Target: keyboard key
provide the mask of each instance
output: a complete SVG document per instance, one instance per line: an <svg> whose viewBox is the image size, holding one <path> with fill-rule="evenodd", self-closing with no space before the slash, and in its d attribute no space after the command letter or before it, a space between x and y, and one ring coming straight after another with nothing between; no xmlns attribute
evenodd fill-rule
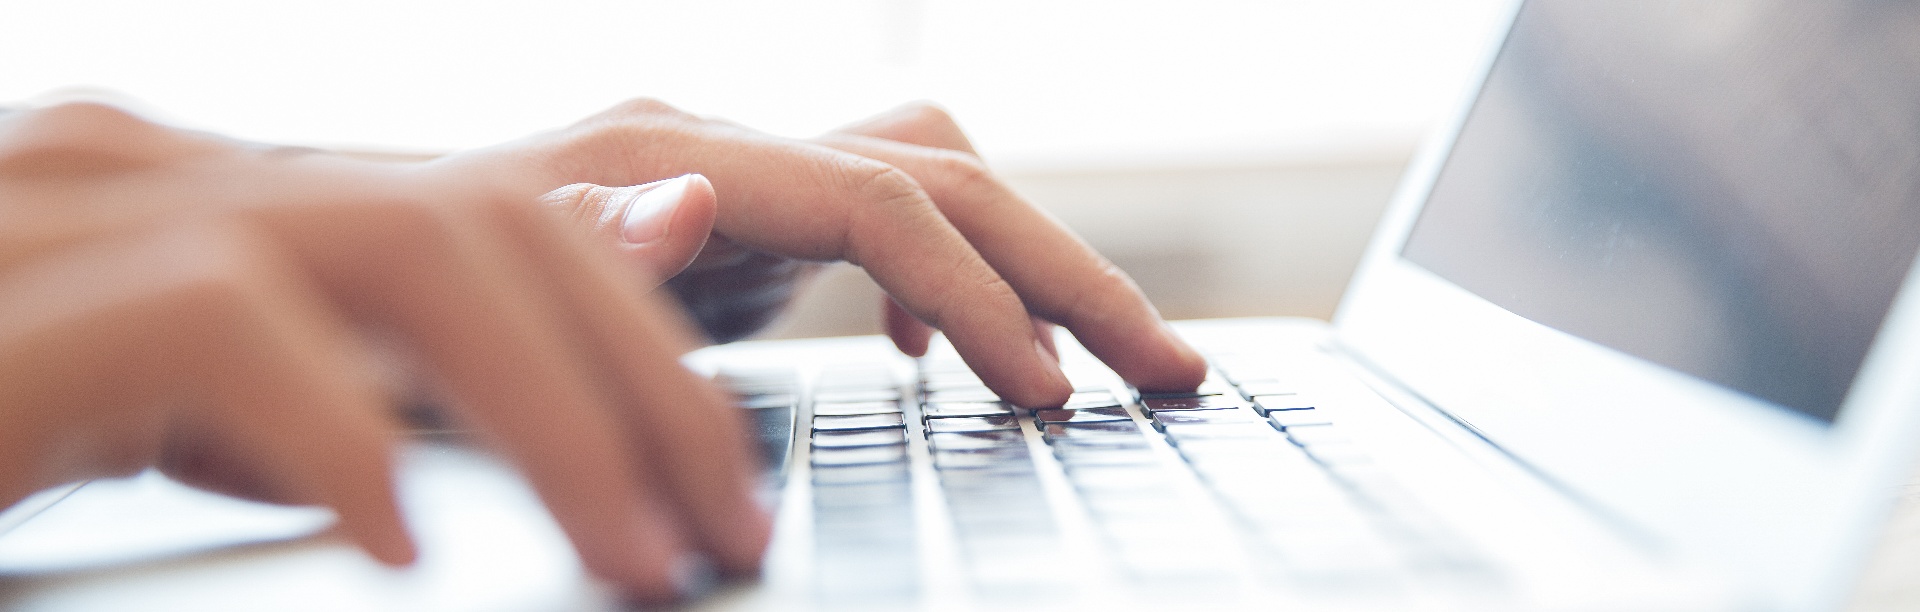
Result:
<svg viewBox="0 0 1920 612"><path fill-rule="evenodd" d="M1114 422L1075 424L1047 424L1042 427L1043 437L1050 443L1065 439L1115 437L1142 437L1141 430L1131 422L1121 421Z"/></svg>
<svg viewBox="0 0 1920 612"><path fill-rule="evenodd" d="M792 408L797 400L794 395L782 393L776 394L748 395L740 396L736 402L737 407L748 409Z"/></svg>
<svg viewBox="0 0 1920 612"><path fill-rule="evenodd" d="M1237 395L1237 393L1227 381L1210 373L1208 377L1193 391L1171 392L1148 391L1135 389L1136 396L1143 399L1152 398L1170 398L1193 397L1220 395Z"/></svg>
<svg viewBox="0 0 1920 612"><path fill-rule="evenodd" d="M1210 396L1178 398L1142 399L1142 406L1149 412L1205 410L1218 410L1248 407L1247 403L1236 395L1231 397L1225 396Z"/></svg>
<svg viewBox="0 0 1920 612"><path fill-rule="evenodd" d="M1001 402L1001 397L984 387L973 389L961 389L930 391L925 398L925 403L952 403L975 402Z"/></svg>
<svg viewBox="0 0 1920 612"><path fill-rule="evenodd" d="M1132 448L1098 449L1083 448L1070 450L1066 447L1058 448L1056 454L1059 461L1070 469L1076 467L1139 465L1154 465L1159 463L1159 458L1149 450Z"/></svg>
<svg viewBox="0 0 1920 612"><path fill-rule="evenodd" d="M1322 410L1290 410L1286 411L1270 411L1267 415L1268 419L1274 427L1284 431L1292 427L1323 426L1331 424L1331 420L1327 418Z"/></svg>
<svg viewBox="0 0 1920 612"><path fill-rule="evenodd" d="M930 419L926 425L928 433L947 433L1004 430L1017 430L1019 426L1017 419L1010 415L979 417L963 417Z"/></svg>
<svg viewBox="0 0 1920 612"><path fill-rule="evenodd" d="M956 451L1013 447L1025 448L1024 434L1017 430L996 430L992 431L945 433L932 433L927 436L930 447L938 451L952 450Z"/></svg>
<svg viewBox="0 0 1920 612"><path fill-rule="evenodd" d="M944 403L929 403L925 405L922 411L924 417L930 419L964 417L979 417L1001 415L1011 415L1014 411L1005 404L997 402L946 402Z"/></svg>
<svg viewBox="0 0 1920 612"><path fill-rule="evenodd" d="M1265 395L1288 395L1297 394L1299 390L1297 384L1276 380L1251 380L1240 383L1238 387L1242 395L1246 397L1255 397Z"/></svg>
<svg viewBox="0 0 1920 612"><path fill-rule="evenodd" d="M1256 395L1252 400L1256 412L1263 416L1275 411L1314 410L1316 406L1297 395L1288 394L1286 395Z"/></svg>
<svg viewBox="0 0 1920 612"><path fill-rule="evenodd" d="M1061 438L1052 440L1048 443L1055 448L1083 448L1094 449L1139 448L1144 449L1150 447L1147 438L1136 431L1126 435L1108 435L1089 437L1077 437Z"/></svg>
<svg viewBox="0 0 1920 612"><path fill-rule="evenodd" d="M1166 425L1213 423L1240 423L1253 422L1256 418L1247 412L1239 410L1196 410L1194 411L1166 411L1153 414L1151 418L1156 428L1164 431Z"/></svg>
<svg viewBox="0 0 1920 612"><path fill-rule="evenodd" d="M815 431L833 431L871 429L900 428L904 427L904 422L901 414L883 414L836 416L814 416L811 428Z"/></svg>
<svg viewBox="0 0 1920 612"><path fill-rule="evenodd" d="M890 507L897 508L907 506L911 503L911 488L903 482L881 482L858 484L821 486L814 489L813 494L815 507L842 508L871 507Z"/></svg>
<svg viewBox="0 0 1920 612"><path fill-rule="evenodd" d="M873 446L904 445L906 441L905 431L901 429L876 429L874 430L825 431L813 433L812 439L814 448L848 448Z"/></svg>
<svg viewBox="0 0 1920 612"><path fill-rule="evenodd" d="M1004 469L982 470L951 470L938 472L941 486L950 499L961 496L980 498L1000 496L1035 498L1040 496L1041 486L1036 472L1030 463L1020 470L1018 465L1011 465Z"/></svg>
<svg viewBox="0 0 1920 612"><path fill-rule="evenodd" d="M1124 408L1117 406L1108 407L1079 409L1056 409L1038 410L1034 412L1035 419L1044 423L1086 423L1120 421L1131 420L1131 416Z"/></svg>
<svg viewBox="0 0 1920 612"><path fill-rule="evenodd" d="M848 403L897 401L901 399L901 395L898 389L873 389L822 391L815 393L814 400L816 404L825 403Z"/></svg>
<svg viewBox="0 0 1920 612"><path fill-rule="evenodd" d="M943 451L931 453L935 468L945 470L954 469L958 470L985 469L1015 466L1031 466L1031 456L1022 446L1017 452L1011 449L997 449L985 451Z"/></svg>
<svg viewBox="0 0 1920 612"><path fill-rule="evenodd" d="M1178 423L1158 427L1177 443L1188 440L1236 439L1240 438L1251 439L1274 439L1278 442L1277 432L1269 425L1256 421L1238 423Z"/></svg>
<svg viewBox="0 0 1920 612"><path fill-rule="evenodd" d="M926 378L921 383L921 389L927 392L954 391L968 391L987 390L986 384L978 378L969 373L965 376L942 375Z"/></svg>
<svg viewBox="0 0 1920 612"><path fill-rule="evenodd" d="M1169 399L1190 398L1223 395L1228 392L1218 387L1208 388L1204 387L1193 391L1165 392L1151 392L1141 391L1136 394L1142 399Z"/></svg>
<svg viewBox="0 0 1920 612"><path fill-rule="evenodd" d="M776 407L766 407L748 410L746 415L758 450L767 473L775 478L775 482L784 482L784 476L794 436L794 408L790 403Z"/></svg>
<svg viewBox="0 0 1920 612"><path fill-rule="evenodd" d="M841 448L814 448L811 457L811 463L816 466L843 466L903 462L906 461L906 449L904 445Z"/></svg>
<svg viewBox="0 0 1920 612"><path fill-rule="evenodd" d="M817 467L812 470L812 480L815 485L837 485L879 482L904 481L909 475L906 463L891 463L854 466L825 466Z"/></svg>
<svg viewBox="0 0 1920 612"><path fill-rule="evenodd" d="M1063 405L1059 408L1071 410L1110 407L1119 407L1123 405L1115 395L1108 391L1084 391L1073 393Z"/></svg>
<svg viewBox="0 0 1920 612"><path fill-rule="evenodd" d="M815 416L842 416L876 414L900 413L902 410L898 401L883 401L832 403L826 403L816 402L813 412Z"/></svg>

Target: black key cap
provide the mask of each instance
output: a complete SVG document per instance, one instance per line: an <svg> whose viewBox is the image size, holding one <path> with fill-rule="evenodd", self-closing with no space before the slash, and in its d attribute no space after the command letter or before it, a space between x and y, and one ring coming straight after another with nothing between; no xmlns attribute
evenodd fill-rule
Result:
<svg viewBox="0 0 1920 612"><path fill-rule="evenodd" d="M1017 447L1017 451L1013 448L972 451L937 451L931 454L936 469L981 469L1012 466L1031 468L1031 456L1024 447Z"/></svg>
<svg viewBox="0 0 1920 612"><path fill-rule="evenodd" d="M846 466L902 462L906 461L906 450L904 445L891 445L842 448L814 448L811 457L811 463L816 466Z"/></svg>
<svg viewBox="0 0 1920 612"><path fill-rule="evenodd" d="M1260 415L1265 416L1274 411L1309 410L1315 409L1313 405L1297 395L1288 394L1271 396L1261 395L1253 397L1253 404L1255 409Z"/></svg>
<svg viewBox="0 0 1920 612"><path fill-rule="evenodd" d="M980 388L931 391L926 396L925 403L976 402L998 402L1002 399L990 390L980 386Z"/></svg>
<svg viewBox="0 0 1920 612"><path fill-rule="evenodd" d="M900 413L902 411L898 401L886 401L816 403L813 412L815 416L842 416L876 414Z"/></svg>
<svg viewBox="0 0 1920 612"><path fill-rule="evenodd" d="M1237 423L1204 423L1164 425L1159 428L1169 437L1177 442L1184 440L1238 439L1243 438L1272 439L1276 442L1285 443L1278 439L1277 432L1271 427L1259 421L1249 421Z"/></svg>
<svg viewBox="0 0 1920 612"><path fill-rule="evenodd" d="M1180 398L1142 399L1142 406L1150 413L1165 411L1204 410L1217 410L1247 407L1247 403L1237 396L1211 396Z"/></svg>
<svg viewBox="0 0 1920 612"><path fill-rule="evenodd" d="M1038 410L1034 412L1035 419L1044 423L1085 423L1123 421L1131 420L1131 417L1124 408L1117 406L1081 409L1054 409Z"/></svg>
<svg viewBox="0 0 1920 612"><path fill-rule="evenodd" d="M1060 408L1073 410L1109 407L1118 407L1122 405L1117 396L1107 391L1085 391L1073 393L1069 398Z"/></svg>
<svg viewBox="0 0 1920 612"><path fill-rule="evenodd" d="M1138 434L1137 430L1129 435L1108 435L1092 437L1079 437L1057 438L1051 440L1050 445L1057 449L1079 449L1148 448L1149 445L1146 436Z"/></svg>
<svg viewBox="0 0 1920 612"><path fill-rule="evenodd" d="M829 508L892 507L904 507L911 503L911 488L902 482L882 482L858 484L821 486L813 490L815 506Z"/></svg>
<svg viewBox="0 0 1920 612"><path fill-rule="evenodd" d="M949 433L932 433L927 436L930 446L936 450L972 450L994 448L1025 447L1025 437L1019 430L995 430L991 431Z"/></svg>
<svg viewBox="0 0 1920 612"><path fill-rule="evenodd" d="M777 408L790 408L795 404L796 398L792 394L778 393L780 394L742 395L735 404L741 408L754 409Z"/></svg>
<svg viewBox="0 0 1920 612"><path fill-rule="evenodd" d="M1130 436L1144 439L1139 428L1131 422L1123 421L1077 424L1047 424L1042 427L1043 436L1050 444L1060 440L1081 438L1124 437Z"/></svg>
<svg viewBox="0 0 1920 612"><path fill-rule="evenodd" d="M1240 392L1247 397L1252 397L1264 395L1288 395L1300 392L1297 385L1277 380L1255 380L1242 382L1239 386Z"/></svg>
<svg viewBox="0 0 1920 612"><path fill-rule="evenodd" d="M926 404L923 409L923 416L930 419L964 417L980 417L1012 414L1012 409L1003 403L995 402L944 402Z"/></svg>
<svg viewBox="0 0 1920 612"><path fill-rule="evenodd" d="M927 423L926 428L929 433L948 433L1005 430L1017 430L1019 426L1018 421L1013 415L978 417L960 417L936 419L930 419Z"/></svg>
<svg viewBox="0 0 1920 612"><path fill-rule="evenodd" d="M762 457L763 464L777 482L784 482L783 478L794 434L794 409L790 403L779 407L752 409L747 412L756 446Z"/></svg>
<svg viewBox="0 0 1920 612"><path fill-rule="evenodd" d="M1267 416L1273 426L1284 431L1294 427L1323 426L1331 424L1331 420L1324 415L1323 411L1317 410L1290 410L1286 411L1270 411Z"/></svg>
<svg viewBox="0 0 1920 612"><path fill-rule="evenodd" d="M1104 449L1083 447L1056 447L1056 458L1067 468L1105 466L1156 464L1159 460L1150 450L1143 448L1135 448L1121 447Z"/></svg>
<svg viewBox="0 0 1920 612"><path fill-rule="evenodd" d="M906 440L904 429L876 429L873 430L823 431L815 432L812 437L813 445L816 449L823 448L849 448L875 446L904 445Z"/></svg>
<svg viewBox="0 0 1920 612"><path fill-rule="evenodd" d="M844 403L867 402L896 401L902 398L898 389L867 389L865 390L823 391L815 393L814 400L816 404L825 403Z"/></svg>
<svg viewBox="0 0 1920 612"><path fill-rule="evenodd" d="M1216 390L1199 391L1165 392L1139 392L1138 395L1140 399L1162 399L1193 398L1209 396L1222 395L1222 391Z"/></svg>
<svg viewBox="0 0 1920 612"><path fill-rule="evenodd" d="M832 485L903 481L908 478L908 468L906 463L889 463L852 466L825 466L815 467L812 471L812 482L817 485Z"/></svg>
<svg viewBox="0 0 1920 612"><path fill-rule="evenodd" d="M901 414L887 414L836 416L817 416L813 418L812 427L813 431L830 431L895 428L901 428L905 425Z"/></svg>
<svg viewBox="0 0 1920 612"><path fill-rule="evenodd" d="M1189 424L1245 423L1254 421L1255 417L1247 412L1239 410L1194 410L1192 411L1165 411L1156 413L1151 417L1156 428L1165 431L1166 425Z"/></svg>

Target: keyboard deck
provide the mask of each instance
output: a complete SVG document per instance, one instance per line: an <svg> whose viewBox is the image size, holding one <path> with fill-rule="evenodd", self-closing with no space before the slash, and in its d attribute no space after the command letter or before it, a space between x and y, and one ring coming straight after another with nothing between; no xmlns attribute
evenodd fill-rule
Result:
<svg viewBox="0 0 1920 612"><path fill-rule="evenodd" d="M1030 410L1004 403L957 358L948 354L917 360L910 372L883 362L831 364L800 375L784 369L722 369L716 380L736 393L760 430L763 451L776 472L801 471L812 521L813 590L826 600L904 600L922 595L929 528L951 533L950 563L977 597L1027 600L1059 592L1059 582L1097 572L1109 583L1143 594L1283 592L1392 600L1426 584L1488 581L1494 572L1393 480L1319 405L1299 354L1213 353L1209 378L1193 393L1140 393L1080 352L1062 361L1076 392L1063 406ZM1075 535L1092 542L1103 568L1064 554ZM937 498L938 512L917 511L916 498Z"/></svg>

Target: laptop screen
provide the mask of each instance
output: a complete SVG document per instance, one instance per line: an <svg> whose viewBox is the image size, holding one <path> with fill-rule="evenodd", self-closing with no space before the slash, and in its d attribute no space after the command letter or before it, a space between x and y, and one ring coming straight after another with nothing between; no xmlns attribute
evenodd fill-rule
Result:
<svg viewBox="0 0 1920 612"><path fill-rule="evenodd" d="M1517 315L1831 423L1920 245L1920 3L1681 0L1647 3L1533 1L1523 7L1402 252L1406 259Z"/></svg>

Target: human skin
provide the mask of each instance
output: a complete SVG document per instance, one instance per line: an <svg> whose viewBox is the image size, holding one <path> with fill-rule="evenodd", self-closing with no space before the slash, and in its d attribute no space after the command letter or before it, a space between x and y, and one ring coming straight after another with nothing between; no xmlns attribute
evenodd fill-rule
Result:
<svg viewBox="0 0 1920 612"><path fill-rule="evenodd" d="M737 413L677 358L699 343L683 313L647 290L662 279L696 302L747 304L702 321L737 331L755 327L814 262L847 260L863 266L891 295L886 328L903 351L921 354L933 329L942 330L991 388L1022 406L1058 404L1070 391L1048 346L1045 322L1062 324L1129 381L1148 389L1192 388L1205 375L1202 360L1171 334L1125 275L991 176L944 113L914 105L808 142L779 138L639 100L555 132L421 162L378 162L301 149L267 147L161 126L105 106L77 104L0 115L0 466L0 507L46 486L158 466L190 484L274 502L323 504L338 511L341 531L383 563L406 564L416 554L392 500L393 398L401 389L370 365L389 352L440 391L451 414L522 469L592 572L645 601L680 597L690 559L703 558L734 574L753 571L767 542L769 521L751 499L752 471ZM680 194L639 244L631 241L624 207L668 187Z"/></svg>

